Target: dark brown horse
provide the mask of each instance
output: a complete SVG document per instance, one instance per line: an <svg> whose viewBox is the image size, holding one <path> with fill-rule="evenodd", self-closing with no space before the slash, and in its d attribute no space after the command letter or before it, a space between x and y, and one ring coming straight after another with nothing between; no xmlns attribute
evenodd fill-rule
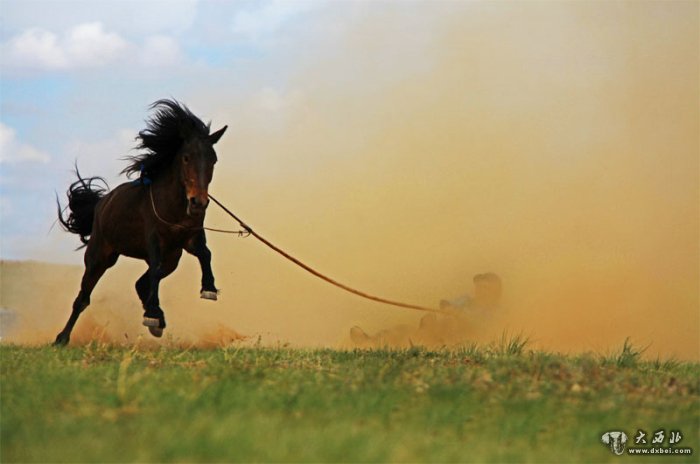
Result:
<svg viewBox="0 0 700 464"><path fill-rule="evenodd" d="M123 172L128 176L139 174L138 180L121 184L110 192L99 184L104 181L98 177L82 178L76 169L78 180L71 185L67 191L69 215L65 219L59 204L59 221L67 231L78 234L86 248L84 257L85 269L79 293L73 304L72 312L65 327L56 337L55 345L66 345L69 341L71 332L80 314L89 305L91 292L106 270L115 264L120 255L141 259L147 262L148 270L136 281L136 290L144 309L143 323L154 336L160 337L166 325L164 314L159 303L159 282L174 271L184 250L198 258L202 269L201 297L215 300L217 293L211 267L211 253L207 247L203 223L208 202L208 188L217 158L213 148L226 130L226 126L211 134L209 128L185 106L173 100L159 100L151 106L154 113L138 136L140 154L129 158L130 163Z"/></svg>

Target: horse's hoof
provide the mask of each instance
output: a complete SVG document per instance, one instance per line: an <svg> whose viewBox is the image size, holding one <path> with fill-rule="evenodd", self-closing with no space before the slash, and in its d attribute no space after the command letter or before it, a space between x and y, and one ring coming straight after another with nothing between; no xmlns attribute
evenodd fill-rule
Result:
<svg viewBox="0 0 700 464"><path fill-rule="evenodd" d="M61 347L66 346L69 342L70 337L69 336L62 333L59 333L56 338L53 345L56 346Z"/></svg>
<svg viewBox="0 0 700 464"><path fill-rule="evenodd" d="M162 337L163 333L163 329L156 327L148 326L148 329L151 334L152 335L157 338L158 338Z"/></svg>
<svg viewBox="0 0 700 464"><path fill-rule="evenodd" d="M200 298L205 299L216 301L218 299L217 292L215 291L202 290L200 293Z"/></svg>
<svg viewBox="0 0 700 464"><path fill-rule="evenodd" d="M143 320L143 325L150 328L159 328L160 326L160 321L158 318L144 317Z"/></svg>

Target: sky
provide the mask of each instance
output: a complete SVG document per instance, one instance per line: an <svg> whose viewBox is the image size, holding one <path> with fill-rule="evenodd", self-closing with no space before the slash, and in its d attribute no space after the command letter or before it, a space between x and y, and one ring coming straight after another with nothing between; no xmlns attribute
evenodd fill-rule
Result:
<svg viewBox="0 0 700 464"><path fill-rule="evenodd" d="M58 250L71 240L50 229L56 212L51 200L55 192L63 194L75 162L86 175L102 175L114 183L119 182L118 174L144 121L148 104L160 98L174 97L199 110L204 118L226 110L205 105L218 99L210 89L216 89L224 95L251 93L259 96L262 105L274 106L280 104L278 89L283 88L290 70L276 49L283 47L291 31L302 29L312 11L325 5L300 2L211 2L187 0L138 2L129 0L107 1L4 1L0 2L0 66L2 70L0 92L0 196L2 232L1 257L12 259L50 259L55 261L76 262L75 254ZM209 100L195 101L194 95L208 93ZM247 70L251 65L256 68L253 76Z"/></svg>
<svg viewBox="0 0 700 464"><path fill-rule="evenodd" d="M215 128L230 125L217 147L219 159L210 191L267 238L335 278L371 293L425 305L470 291L471 275L492 270L503 277L509 328L528 330L544 347L603 351L633 335L655 353L700 357L699 184L699 4L695 2L530 2L102 1L0 1L0 258L80 264L77 239L54 226L56 192L62 200L76 161L83 175L103 175L113 187L125 179L118 175L154 100L174 96ZM292 339L328 343L353 323L374 331L398 323L415 323L416 313L381 309L324 286L251 241L211 236L215 272L223 289L220 317L242 332L271 331ZM174 282L198 282L196 261L184 257ZM206 223L213 227L233 227L219 211L209 210ZM130 262L122 259L114 272L131 277ZM101 291L121 292L106 279Z"/></svg>

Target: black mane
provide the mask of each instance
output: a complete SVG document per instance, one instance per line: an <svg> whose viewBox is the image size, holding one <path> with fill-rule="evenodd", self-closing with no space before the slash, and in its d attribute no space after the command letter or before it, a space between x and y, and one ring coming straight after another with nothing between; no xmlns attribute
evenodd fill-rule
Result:
<svg viewBox="0 0 700 464"><path fill-rule="evenodd" d="M125 158L131 163L121 172L129 177L134 174L151 179L156 178L164 169L168 167L185 141L194 137L208 137L210 129L209 125L205 124L184 105L175 100L162 99L153 103L149 108L156 111L146 122L146 128L140 132L137 138L140 142L135 149L146 150L145 152Z"/></svg>

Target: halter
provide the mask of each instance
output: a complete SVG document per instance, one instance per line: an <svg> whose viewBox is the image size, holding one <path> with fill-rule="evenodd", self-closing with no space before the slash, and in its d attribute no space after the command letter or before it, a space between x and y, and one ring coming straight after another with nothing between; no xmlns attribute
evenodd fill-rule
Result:
<svg viewBox="0 0 700 464"><path fill-rule="evenodd" d="M169 227L185 230L204 230L222 233L235 234L243 238L247 237L251 234L251 230L229 230L212 228L201 226L194 226L192 227L184 226L180 224L172 223L162 218L158 213L155 203L150 179L146 178L144 179L148 179L148 183L142 183L148 187L149 195L153 213L158 220Z"/></svg>

